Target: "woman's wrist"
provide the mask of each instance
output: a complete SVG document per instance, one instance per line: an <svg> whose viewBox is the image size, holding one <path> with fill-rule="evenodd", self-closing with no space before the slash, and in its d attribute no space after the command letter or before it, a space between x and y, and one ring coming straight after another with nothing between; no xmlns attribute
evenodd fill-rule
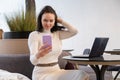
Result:
<svg viewBox="0 0 120 80"><path fill-rule="evenodd" d="M61 24L63 23L63 20L61 18L57 18L57 22Z"/></svg>
<svg viewBox="0 0 120 80"><path fill-rule="evenodd" d="M45 56L41 53L37 53L36 56L37 59L40 59L38 58Z"/></svg>

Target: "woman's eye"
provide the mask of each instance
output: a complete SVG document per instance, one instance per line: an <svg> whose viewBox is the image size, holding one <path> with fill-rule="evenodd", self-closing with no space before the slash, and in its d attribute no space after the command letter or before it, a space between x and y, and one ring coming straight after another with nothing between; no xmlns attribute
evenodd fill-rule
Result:
<svg viewBox="0 0 120 80"><path fill-rule="evenodd" d="M51 23L55 20L47 20L45 19L42 21L47 22L51 22Z"/></svg>
<svg viewBox="0 0 120 80"><path fill-rule="evenodd" d="M46 22L49 21L45 19L44 21Z"/></svg>
<svg viewBox="0 0 120 80"><path fill-rule="evenodd" d="M50 22L53 22L53 20L50 20Z"/></svg>

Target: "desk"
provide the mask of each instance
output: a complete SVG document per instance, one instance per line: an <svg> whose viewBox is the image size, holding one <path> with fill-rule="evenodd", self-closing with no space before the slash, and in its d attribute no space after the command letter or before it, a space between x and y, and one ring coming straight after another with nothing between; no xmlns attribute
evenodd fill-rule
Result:
<svg viewBox="0 0 120 80"><path fill-rule="evenodd" d="M91 67L94 71L96 75L96 77L97 79L95 80L104 80L104 76L105 72L109 65L116 65L120 64L120 55L103 55L105 56L94 58L74 58L71 56L67 56L63 57L63 59L68 61L77 65L80 64L87 64L91 66ZM102 67L99 66L100 64L101 66Z"/></svg>
<svg viewBox="0 0 120 80"><path fill-rule="evenodd" d="M120 50L112 50L110 51L105 51L103 52L107 53L114 55L120 55Z"/></svg>
<svg viewBox="0 0 120 80"><path fill-rule="evenodd" d="M63 51L70 52L75 50L73 49L64 49L66 50L61 50Z"/></svg>

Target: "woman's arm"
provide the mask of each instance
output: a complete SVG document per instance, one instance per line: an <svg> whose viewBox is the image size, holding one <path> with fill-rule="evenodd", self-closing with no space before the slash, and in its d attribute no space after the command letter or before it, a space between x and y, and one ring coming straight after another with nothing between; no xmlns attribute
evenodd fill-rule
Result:
<svg viewBox="0 0 120 80"><path fill-rule="evenodd" d="M39 45L39 40L37 35L38 34L34 32L30 34L28 40L28 45L30 52L30 60L33 65L37 65L41 60L42 62L43 57L51 51L52 47L51 46L45 47L48 45L44 44L46 45Z"/></svg>
<svg viewBox="0 0 120 80"><path fill-rule="evenodd" d="M28 40L28 45L30 53L30 60L33 65L36 65L38 62L38 58L37 60L36 55L38 51L38 41L37 37L36 32L31 32L33 33L30 33Z"/></svg>
<svg viewBox="0 0 120 80"><path fill-rule="evenodd" d="M62 24L67 30L61 31L60 32L60 39L64 39L69 38L77 34L78 32L78 30L74 27L60 18L57 19L58 23Z"/></svg>

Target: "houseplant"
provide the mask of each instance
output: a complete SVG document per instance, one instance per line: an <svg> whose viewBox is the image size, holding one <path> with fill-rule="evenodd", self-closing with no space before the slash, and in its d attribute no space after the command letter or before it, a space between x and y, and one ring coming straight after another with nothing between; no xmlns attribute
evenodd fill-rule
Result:
<svg viewBox="0 0 120 80"><path fill-rule="evenodd" d="M36 19L34 15L27 13L26 15L23 10L21 13L15 13L14 16L11 17L5 16L7 24L8 24L10 31L11 32L4 32L4 34L3 38L7 39L10 38L16 38L14 39L19 38L28 38L28 36L30 32L35 30L36 26Z"/></svg>

